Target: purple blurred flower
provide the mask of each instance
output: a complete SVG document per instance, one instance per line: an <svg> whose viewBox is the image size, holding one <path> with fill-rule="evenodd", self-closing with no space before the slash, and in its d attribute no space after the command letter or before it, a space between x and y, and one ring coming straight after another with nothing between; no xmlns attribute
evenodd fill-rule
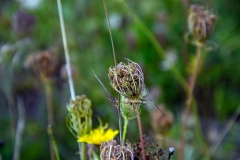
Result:
<svg viewBox="0 0 240 160"><path fill-rule="evenodd" d="M13 27L13 28L16 32L21 33L26 33L30 32L33 27L35 23L35 17L28 14L24 12L20 11L19 11L15 13L13 17L13 23L12 21Z"/></svg>

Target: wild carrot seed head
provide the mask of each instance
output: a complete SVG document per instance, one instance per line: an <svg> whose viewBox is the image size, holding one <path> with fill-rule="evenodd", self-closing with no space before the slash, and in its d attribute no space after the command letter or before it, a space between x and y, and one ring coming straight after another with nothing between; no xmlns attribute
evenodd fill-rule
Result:
<svg viewBox="0 0 240 160"><path fill-rule="evenodd" d="M110 140L110 141L102 143L100 147L100 149L101 155L100 153L101 160L119 160L133 160L134 157L132 149L130 143L127 143L124 145L119 144L116 140Z"/></svg>
<svg viewBox="0 0 240 160"><path fill-rule="evenodd" d="M189 32L191 33L195 40L200 42L203 43L207 40L212 33L214 26L214 24L216 20L216 16L210 11L206 9L204 8L206 7L196 5L192 5L190 8L188 18L188 24Z"/></svg>
<svg viewBox="0 0 240 160"><path fill-rule="evenodd" d="M145 91L144 78L143 73L139 65L136 63L129 60L128 59L128 64L122 63L123 62L119 63L116 67L110 67L108 76L110 80L110 84L113 88L116 91L121 95L127 98L131 101L138 101L141 96L143 91Z"/></svg>

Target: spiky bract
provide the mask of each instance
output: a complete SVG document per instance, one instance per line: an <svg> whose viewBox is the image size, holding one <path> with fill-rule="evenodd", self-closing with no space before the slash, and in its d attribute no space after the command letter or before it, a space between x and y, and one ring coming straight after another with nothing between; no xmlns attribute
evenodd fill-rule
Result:
<svg viewBox="0 0 240 160"><path fill-rule="evenodd" d="M75 100L71 100L70 103L71 104L67 106L67 108L69 112L66 119L67 124L68 128L75 137L80 137L86 134L91 130L92 124L92 116L91 101L84 95L80 96L77 96Z"/></svg>

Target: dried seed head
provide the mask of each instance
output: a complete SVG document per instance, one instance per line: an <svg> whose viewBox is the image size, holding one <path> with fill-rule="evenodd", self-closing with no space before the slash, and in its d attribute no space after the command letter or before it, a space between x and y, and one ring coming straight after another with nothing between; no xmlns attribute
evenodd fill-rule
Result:
<svg viewBox="0 0 240 160"><path fill-rule="evenodd" d="M138 101L141 96L143 91L145 91L144 78L143 73L139 65L136 63L129 60L128 59L128 64L120 63L115 67L110 67L108 76L110 80L110 84L113 88L115 90L120 94L125 97L132 101Z"/></svg>
<svg viewBox="0 0 240 160"><path fill-rule="evenodd" d="M132 151L130 143L126 143L125 145L121 145L115 140L110 140L110 141L102 143L100 147L100 153L101 151L100 157L101 155L101 160L133 160L134 156L133 155L133 151Z"/></svg>
<svg viewBox="0 0 240 160"><path fill-rule="evenodd" d="M91 130L92 124L92 116L91 101L84 95L80 96L77 96L75 100L71 100L70 103L71 104L67 106L67 108L69 112L66 119L67 123L67 126L71 133L76 137L80 137L85 134L86 134Z"/></svg>
<svg viewBox="0 0 240 160"><path fill-rule="evenodd" d="M188 27L190 32L194 38L196 40L200 42L204 43L207 39L212 33L214 26L215 20L216 22L216 17L213 13L203 7L204 6L193 5L190 8L188 18Z"/></svg>
<svg viewBox="0 0 240 160"><path fill-rule="evenodd" d="M40 51L36 53L29 56L26 62L26 66L30 68L30 67L34 69L41 78L50 78L53 74L56 68L57 64L57 59L56 52L53 50L47 50L45 51Z"/></svg>

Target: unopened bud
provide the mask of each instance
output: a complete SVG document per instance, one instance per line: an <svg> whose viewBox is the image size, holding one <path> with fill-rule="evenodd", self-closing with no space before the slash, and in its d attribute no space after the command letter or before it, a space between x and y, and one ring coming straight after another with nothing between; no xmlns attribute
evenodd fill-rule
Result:
<svg viewBox="0 0 240 160"><path fill-rule="evenodd" d="M188 24L189 32L191 33L195 40L200 41L198 42L204 43L209 37L212 33L216 19L216 17L213 13L203 7L204 6L193 5L190 8L188 18Z"/></svg>

